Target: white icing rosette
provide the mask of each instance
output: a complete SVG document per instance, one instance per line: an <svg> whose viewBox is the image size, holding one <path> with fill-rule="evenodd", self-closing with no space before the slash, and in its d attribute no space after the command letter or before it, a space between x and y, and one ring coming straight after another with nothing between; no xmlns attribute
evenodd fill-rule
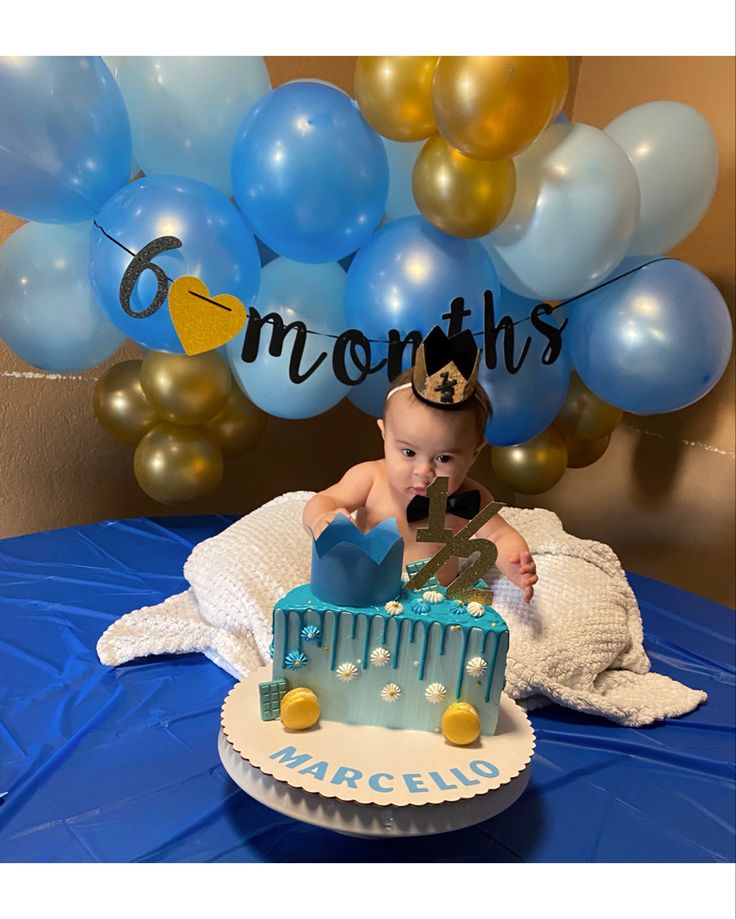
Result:
<svg viewBox="0 0 736 919"><path fill-rule="evenodd" d="M486 673L488 665L486 661L481 657L477 656L470 659L466 665L466 671L471 677L480 678Z"/></svg>
<svg viewBox="0 0 736 919"><path fill-rule="evenodd" d="M377 647L370 653L370 663L379 668L385 666L390 662L391 656L390 651L383 647Z"/></svg>
<svg viewBox="0 0 736 919"><path fill-rule="evenodd" d="M436 682L428 686L425 691L425 697L427 701L433 704L439 704L443 702L447 694L447 690L443 684Z"/></svg>
<svg viewBox="0 0 736 919"><path fill-rule="evenodd" d="M391 703L396 702L399 698L401 694L401 689L396 683L387 683L381 690L381 698L384 702Z"/></svg>
<svg viewBox="0 0 736 919"><path fill-rule="evenodd" d="M485 615L485 609L484 605L476 601L472 601L467 604L466 609L469 615L474 618L479 618Z"/></svg>
<svg viewBox="0 0 736 919"><path fill-rule="evenodd" d="M444 598L443 594L439 591L435 590L426 590L422 595L423 599L428 602L432 604L436 604L442 602Z"/></svg>
<svg viewBox="0 0 736 919"><path fill-rule="evenodd" d="M402 604L399 601L393 600L387 602L384 607L386 613L391 616L395 616L399 615L403 612L404 608Z"/></svg>

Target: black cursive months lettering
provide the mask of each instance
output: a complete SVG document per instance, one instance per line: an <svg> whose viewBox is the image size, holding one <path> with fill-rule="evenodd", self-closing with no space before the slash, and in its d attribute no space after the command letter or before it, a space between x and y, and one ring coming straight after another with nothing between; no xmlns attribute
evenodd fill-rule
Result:
<svg viewBox="0 0 736 919"><path fill-rule="evenodd" d="M312 365L303 374L300 368L307 337L307 329L305 324L298 320L285 325L280 315L274 312L262 317L254 307L250 307L241 356L244 363L251 363L256 360L260 343L261 327L268 322L273 328L268 352L273 356L279 357L283 350L286 335L293 330L296 334L289 363L289 379L297 385L309 378L327 357L327 352L322 352Z"/></svg>

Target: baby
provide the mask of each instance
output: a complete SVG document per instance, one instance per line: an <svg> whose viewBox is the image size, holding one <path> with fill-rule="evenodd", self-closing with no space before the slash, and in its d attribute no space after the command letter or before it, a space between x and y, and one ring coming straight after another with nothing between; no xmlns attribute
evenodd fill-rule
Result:
<svg viewBox="0 0 736 919"><path fill-rule="evenodd" d="M394 381L385 401L383 416L377 423L384 441L384 459L361 463L348 470L339 482L312 497L303 512L303 524L316 538L338 513L349 515L356 511L355 523L365 532L386 518L395 517L405 546L404 563L434 556L444 545L440 543L416 542L417 528L428 526L427 519L417 519L413 503L407 520L407 508L417 496L426 496L428 488L437 476L448 477L447 494L452 497L476 490L480 498L476 509L466 514L469 518L494 499L486 489L466 475L486 442L483 434L490 407L485 391L475 381L475 372L460 375L459 382L465 384L465 396L457 396L449 411L445 394L438 399L435 392L448 390L447 374L426 374L423 354L414 367ZM499 550L496 564L501 573L521 589L526 603L530 602L537 579L536 567L527 544L521 535L497 513L473 536L491 540ZM453 557L437 571L436 576L443 586L453 580L458 570L458 559ZM456 534L469 521L448 511L444 525ZM441 330L436 329L424 340L427 345L436 331L448 342ZM436 386L438 376L443 385Z"/></svg>

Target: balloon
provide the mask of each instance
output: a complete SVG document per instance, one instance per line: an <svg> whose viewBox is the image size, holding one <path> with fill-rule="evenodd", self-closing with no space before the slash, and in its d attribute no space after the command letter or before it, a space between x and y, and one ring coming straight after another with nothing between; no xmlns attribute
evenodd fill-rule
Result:
<svg viewBox="0 0 736 919"><path fill-rule="evenodd" d="M549 366L541 361L549 340L533 327L528 318L537 301L524 299L502 288L499 305L494 313L497 321L507 315L515 324L513 333L514 349L514 363L518 363L528 338L530 343L526 357L516 373L509 373L504 363L504 341L509 332L501 331L496 343L496 368L489 370L482 356L477 380L490 398L492 413L484 433L490 444L507 446L525 442L539 434L554 420L564 403L570 376L570 366L564 350ZM547 324L558 325L554 315L542 317Z"/></svg>
<svg viewBox="0 0 736 919"><path fill-rule="evenodd" d="M266 429L268 416L249 401L238 385L233 384L225 405L217 415L205 425L205 429L218 444L225 458L240 456L249 450L260 438Z"/></svg>
<svg viewBox="0 0 736 919"><path fill-rule="evenodd" d="M491 452L492 468L497 477L516 491L525 494L537 494L546 491L559 481L567 468L568 452L564 436L551 425L539 435L525 443L506 447L494 446Z"/></svg>
<svg viewBox="0 0 736 919"><path fill-rule="evenodd" d="M552 111L551 120L554 121L559 117L567 97L569 86L569 71L567 58L563 56L556 56L551 59L554 65L555 73L556 96ZM568 120L563 114L563 118L566 122Z"/></svg>
<svg viewBox="0 0 736 919"><path fill-rule="evenodd" d="M187 502L207 495L219 485L223 472L223 462L220 450L214 439L201 428L192 426L184 427L163 421L151 429L141 440L136 449L134 457L134 472L139 485L152 499L164 504L175 504Z"/></svg>
<svg viewBox="0 0 736 919"><path fill-rule="evenodd" d="M344 397L349 387L336 379L333 372L331 357L334 340L318 334L305 335L303 355L298 363L298 373L305 374L326 353L316 370L302 382L294 383L289 376L289 368L298 338L297 332L290 332L285 338L280 355L270 353L271 342L276 340L274 326L269 322L262 325L257 357L251 364L242 361L242 349L246 333L254 321L250 318L244 330L226 345L229 363L236 380L250 401L270 415L293 419L312 417L328 410ZM286 325L300 320L310 330L338 335L346 329L343 301L345 286L345 274L338 264L308 265L278 257L263 269L261 287L255 306L260 318L272 313L278 314Z"/></svg>
<svg viewBox="0 0 736 919"><path fill-rule="evenodd" d="M153 260L172 281L183 275L199 277L214 297L224 292L238 297L248 309L254 302L260 280L260 263L256 244L237 210L227 198L207 185L191 178L172 176L148 176L131 183L111 198L100 211L97 221L106 232L129 250L137 253L157 237L173 235L182 241L182 247L159 253ZM91 232L90 278L97 297L112 321L132 339L153 350L182 353L183 349L171 319L167 301L149 316L140 316L152 303L159 281L152 270L145 270L139 276L130 298L131 315L125 312L120 299L121 280L132 261L131 255L106 237L96 226ZM203 301L203 309L218 309L208 305Z"/></svg>
<svg viewBox="0 0 736 919"><path fill-rule="evenodd" d="M141 386L140 375L142 360L127 360L119 363L108 369L98 381L95 387L93 399L93 407L95 415L102 428L111 436L118 441L129 444L137 444L146 432L161 420L147 398Z"/></svg>
<svg viewBox="0 0 736 919"><path fill-rule="evenodd" d="M602 280L621 260L630 246L639 213L639 188L633 168L621 149L602 131L584 124L552 124L530 149L515 159L517 190L511 210L502 224L482 241L493 259L503 285L517 294L540 299L564 299L583 292Z"/></svg>
<svg viewBox="0 0 736 919"><path fill-rule="evenodd" d="M451 145L468 156L480 159L498 159L514 156L530 145L552 118L560 87L557 64L549 57L452 56L440 58L435 73L433 87L433 105L438 129Z"/></svg>
<svg viewBox="0 0 736 919"><path fill-rule="evenodd" d="M424 146L423 142L406 143L384 140L384 146L387 154L389 171L389 188L385 211L385 220L396 220L406 216L419 214L412 190L412 175L415 163L420 152Z"/></svg>
<svg viewBox="0 0 736 919"><path fill-rule="evenodd" d="M568 449L568 459L567 464L568 468L582 468L592 464L602 457L609 445L611 438L611 434L607 434L597 440L574 439L572 440L565 436Z"/></svg>
<svg viewBox="0 0 736 919"><path fill-rule="evenodd" d="M437 131L432 106L432 82L438 58L434 56L367 56L358 58L355 75L355 95L361 111L368 122L379 134L396 141L417 141L428 137Z"/></svg>
<svg viewBox="0 0 736 919"><path fill-rule="evenodd" d="M480 242L452 238L430 224L420 216L405 218L383 225L357 254L348 272L345 294L345 312L348 326L362 331L369 339L387 343L389 330L396 329L402 337L415 330L423 337L436 325L446 326L442 316L448 313L453 299L462 298L470 315L463 318L464 327L479 333L483 327L484 291L491 290L496 303L500 296L500 286L493 266ZM349 398L359 407L379 415L388 386L387 368L383 368L351 391ZM388 345L371 343L371 362L374 366L388 355ZM402 370L411 365L411 346L403 351Z"/></svg>
<svg viewBox="0 0 736 919"><path fill-rule="evenodd" d="M570 386L563 406L555 420L555 427L563 433L569 444L578 441L598 441L610 434L620 422L623 414L621 410L606 403L587 388L577 374L573 373L570 378Z"/></svg>
<svg viewBox="0 0 736 919"><path fill-rule="evenodd" d="M111 323L97 302L90 285L88 275L88 253L89 223L66 226L28 223L16 230L0 249L0 338L24 361L43 370L66 373L85 370L102 362L115 353L125 340L125 336Z"/></svg>
<svg viewBox="0 0 736 919"><path fill-rule="evenodd" d="M654 414L678 410L700 399L717 383L727 366L733 339L732 323L723 297L711 281L694 268L684 263L667 259L646 266L565 307L570 317L568 336L570 358L585 385L601 399L625 411L641 414Z"/></svg>
<svg viewBox="0 0 736 919"><path fill-rule="evenodd" d="M236 131L243 117L255 102L272 89L269 76L263 57L192 56L188 57L160 56L122 57L117 64L116 77L130 116L134 153L145 174L174 174L192 177L208 184L228 197L232 196L231 155Z"/></svg>
<svg viewBox="0 0 736 919"><path fill-rule="evenodd" d="M232 156L233 187L238 205L253 232L274 251L292 260L311 263L335 262L359 248L370 236L383 215L388 189L388 165L384 146L347 94L332 86L314 81L300 81L286 84L270 92L251 109L238 128Z"/></svg>
<svg viewBox="0 0 736 919"><path fill-rule="evenodd" d="M100 57L0 57L0 208L33 221L60 223L90 220L110 196L128 181L132 155L130 129L125 104L115 81Z"/></svg>
<svg viewBox="0 0 736 919"><path fill-rule="evenodd" d="M215 417L225 405L232 383L228 366L220 355L212 351L194 356L179 355L150 351L143 359L140 377L143 391L154 408L163 419L179 425L200 425Z"/></svg>
<svg viewBox="0 0 736 919"><path fill-rule="evenodd" d="M503 220L512 204L516 185L514 165L511 159L484 161L469 158L450 146L444 138L437 136L427 141L416 162L413 173L413 194L419 208L426 219L449 235L464 238L473 238L487 234Z"/></svg>
<svg viewBox="0 0 736 919"><path fill-rule="evenodd" d="M674 102L661 101L647 103L628 110L608 124L604 130L625 151L633 165L641 192L641 211L637 229L628 251L632 253L662 254L672 249L694 229L703 217L714 195L718 176L718 149L714 135L708 123L699 112L689 106Z"/></svg>

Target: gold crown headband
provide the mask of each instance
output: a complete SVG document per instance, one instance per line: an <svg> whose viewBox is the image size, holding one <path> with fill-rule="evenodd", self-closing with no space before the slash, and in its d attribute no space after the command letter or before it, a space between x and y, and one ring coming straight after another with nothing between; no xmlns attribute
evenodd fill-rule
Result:
<svg viewBox="0 0 736 919"><path fill-rule="evenodd" d="M451 410L459 408L477 395L476 386L480 355L471 331L467 330L449 338L439 327L434 327L418 347L411 382L394 388L387 394L387 401L397 392L410 387L420 401L440 409Z"/></svg>

